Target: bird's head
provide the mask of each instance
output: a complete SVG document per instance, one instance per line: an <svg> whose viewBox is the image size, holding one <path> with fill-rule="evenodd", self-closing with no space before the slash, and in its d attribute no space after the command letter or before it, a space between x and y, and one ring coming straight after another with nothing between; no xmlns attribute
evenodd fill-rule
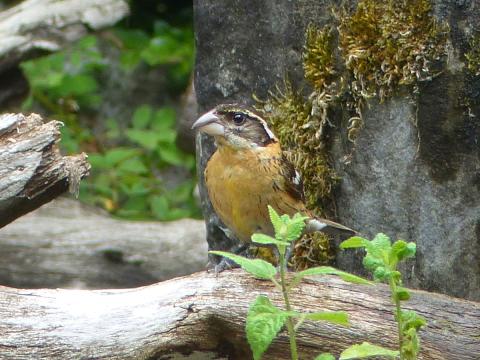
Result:
<svg viewBox="0 0 480 360"><path fill-rule="evenodd" d="M215 137L218 145L223 146L228 146L236 149L264 147L277 141L276 137L268 127L266 122L258 114L242 105L234 104L223 104L216 107L203 115L193 124L192 129L197 129L202 132Z"/></svg>

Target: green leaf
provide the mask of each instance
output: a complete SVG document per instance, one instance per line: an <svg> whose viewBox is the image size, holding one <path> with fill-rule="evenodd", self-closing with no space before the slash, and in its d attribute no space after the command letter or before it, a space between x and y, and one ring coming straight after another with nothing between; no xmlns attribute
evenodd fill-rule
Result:
<svg viewBox="0 0 480 360"><path fill-rule="evenodd" d="M260 295L250 307L247 315L246 324L246 330L247 338L253 353L254 360L259 360L283 326L288 317L287 313L275 307L266 296Z"/></svg>
<svg viewBox="0 0 480 360"><path fill-rule="evenodd" d="M391 243L390 238L386 235L382 233L378 233L374 238L374 239L367 244L366 247L369 254L371 256L378 259L383 259L385 255L389 253L391 249Z"/></svg>
<svg viewBox="0 0 480 360"><path fill-rule="evenodd" d="M287 242L278 240L274 238L267 235L257 233L252 235L252 241L256 243L263 244L274 244L278 246L287 246L290 244Z"/></svg>
<svg viewBox="0 0 480 360"><path fill-rule="evenodd" d="M239 265L246 271L258 278L263 279L272 279L276 275L277 271L275 267L271 264L263 260L259 259L250 259L230 253L221 251L209 251L209 253L225 257L235 262Z"/></svg>
<svg viewBox="0 0 480 360"><path fill-rule="evenodd" d="M127 159L131 158L139 154L139 152L137 149L127 148L118 148L107 151L105 154L105 161L112 167Z"/></svg>
<svg viewBox="0 0 480 360"><path fill-rule="evenodd" d="M409 291L405 288L401 287L397 287L394 296L395 298L401 301L406 301L410 299L410 295Z"/></svg>
<svg viewBox="0 0 480 360"><path fill-rule="evenodd" d="M419 315L414 311L408 310L409 311L402 310L401 313L404 331L411 329L419 330L422 326L425 326L427 322L426 322L425 318Z"/></svg>
<svg viewBox="0 0 480 360"><path fill-rule="evenodd" d="M362 342L364 343L351 346L342 352L340 356L339 360L360 359L375 356L383 356L391 358L398 358L400 354L399 351L395 351L371 344L367 342Z"/></svg>
<svg viewBox="0 0 480 360"><path fill-rule="evenodd" d="M321 267L316 267L301 271L296 274L295 278L300 278L305 276L320 275L336 275L341 277L345 281L353 283L362 284L367 284L371 285L372 282L352 274L327 266L319 266Z"/></svg>
<svg viewBox="0 0 480 360"><path fill-rule="evenodd" d="M153 196L150 200L150 206L153 213L157 219L161 220L165 220L168 214L169 210L169 204L167 198L164 196Z"/></svg>
<svg viewBox="0 0 480 360"><path fill-rule="evenodd" d="M332 354L328 353L323 353L319 355L313 360L335 360L335 358Z"/></svg>
<svg viewBox="0 0 480 360"><path fill-rule="evenodd" d="M185 160L185 157L181 150L172 144L171 146L161 146L157 151L162 160L171 165L175 165L179 166L184 164Z"/></svg>
<svg viewBox="0 0 480 360"><path fill-rule="evenodd" d="M149 130L128 129L130 130L126 130L126 134L128 139L137 144L149 150L154 150L157 146L159 142L159 138L158 134Z"/></svg>
<svg viewBox="0 0 480 360"><path fill-rule="evenodd" d="M287 226L285 240L289 242L291 242L298 239L302 234L305 227L305 221L309 217L305 217L299 214L295 214L295 216L291 219L289 219L286 223Z"/></svg>
<svg viewBox="0 0 480 360"><path fill-rule="evenodd" d="M142 160L141 160L137 158L131 158L133 159L128 159L124 161L119 164L116 170L121 171L128 172L136 174L145 174L149 173L149 170L145 165Z"/></svg>
<svg viewBox="0 0 480 360"><path fill-rule="evenodd" d="M306 314L305 318L309 320L320 321L325 321L336 324L345 326L349 326L349 320L348 315L346 312L342 311L336 311L334 312L320 312L310 313Z"/></svg>
<svg viewBox="0 0 480 360"><path fill-rule="evenodd" d="M147 128L151 120L153 111L150 105L143 105L138 107L137 107L133 115L132 120L132 125L134 129L142 130Z"/></svg>
<svg viewBox="0 0 480 360"><path fill-rule="evenodd" d="M268 204L268 209L270 220L274 228L275 233L278 234L281 232L282 228L284 225L284 223L278 213L269 205Z"/></svg>
<svg viewBox="0 0 480 360"><path fill-rule="evenodd" d="M353 236L346 240L341 243L340 246L341 249L356 248L366 247L367 245L370 241L364 238L357 236Z"/></svg>
<svg viewBox="0 0 480 360"><path fill-rule="evenodd" d="M416 244L412 242L408 243L403 240L397 240L392 246L392 254L400 261L406 258L412 257L415 255L416 251Z"/></svg>
<svg viewBox="0 0 480 360"><path fill-rule="evenodd" d="M152 130L161 131L173 128L175 124L176 118L175 109L168 107L163 107L156 111L153 118L152 123Z"/></svg>

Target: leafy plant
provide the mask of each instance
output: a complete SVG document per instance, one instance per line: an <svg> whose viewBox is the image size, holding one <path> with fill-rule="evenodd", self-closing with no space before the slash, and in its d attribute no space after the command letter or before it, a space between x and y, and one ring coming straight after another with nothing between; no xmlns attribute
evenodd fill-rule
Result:
<svg viewBox="0 0 480 360"><path fill-rule="evenodd" d="M299 214L295 214L292 218L287 215L279 215L270 205L268 209L275 232L275 237L257 233L252 236L252 241L258 244L277 247L279 257L279 267L278 271L272 264L260 259L250 259L226 252L220 251L211 251L210 253L223 256L239 264L243 269L257 278L270 280L282 294L284 302L284 309L280 308L273 304L267 296L259 295L251 305L247 314L246 327L247 339L252 350L254 359L260 359L271 343L285 325L288 332L292 359L298 359L298 355L296 339L296 333L305 320L326 321L337 325L348 326L348 315L342 311L326 311L311 313L306 313L293 309L290 300L292 289L300 283L305 276L314 275L337 275L346 281L363 284L370 284L370 282L354 275L326 266L312 268L293 274L292 278L287 280L287 261L286 256L288 247L301 236L307 218ZM320 354L316 360L326 360L334 358L329 354ZM369 348L363 347L362 351L370 356L378 354L377 350L369 352ZM356 354L357 352L354 348L350 353ZM352 357L342 357L347 360Z"/></svg>
<svg viewBox="0 0 480 360"><path fill-rule="evenodd" d="M81 183L80 199L91 204L100 205L115 215L132 219L147 219L170 220L186 217L201 217L200 211L193 194L195 185L195 164L194 157L181 151L176 145L175 112L171 107L154 108L148 105L137 107L126 129L118 125L117 119L105 119L105 133L93 132L91 128L92 116L102 102L100 78L109 70L99 43L99 36L91 35L84 38L66 50L22 63L22 68L29 82L30 92L23 105L24 110L42 111L53 117L63 121L61 148L68 154L87 151L92 168L91 176ZM138 28L116 27L105 39L112 39L110 44L121 49L121 63L125 72L130 71L142 63L148 66L163 66L172 86L169 90L183 90L190 76L193 62L193 35L191 27L173 27L162 21L157 21L150 33ZM179 173L186 180L178 183L168 179Z"/></svg>
<svg viewBox="0 0 480 360"><path fill-rule="evenodd" d="M398 240L392 244L390 239L386 234L378 233L372 241L356 236L345 241L339 246L343 249L354 248L365 248L366 252L363 262L365 268L373 273L373 276L376 281L388 283L390 287L392 295L392 300L395 306L394 312L396 321L398 325L398 334L401 360L410 360L417 359L420 347L420 341L417 333L420 328L426 324L425 319L417 314L413 311L405 311L401 309L401 301L407 301L410 297L410 293L406 288L402 287L401 274L397 269L399 262L414 256L416 251L416 245L412 242L408 243L402 240ZM392 352L391 355L383 354L385 356L395 357L399 354Z"/></svg>
<svg viewBox="0 0 480 360"><path fill-rule="evenodd" d="M193 196L195 184L193 180L195 169L195 160L193 155L186 154L177 148L175 143L176 133L174 129L175 119L175 112L170 108L154 109L147 105L138 107L133 116L130 127L123 132L117 128L115 122L111 122L109 131L110 137L128 140L131 145L109 149L101 153L96 153L89 155L89 160L92 165L92 177L82 184L84 190L82 198L92 203L99 203L116 215L136 219L143 219L154 218L160 220L170 220L186 217L200 217L200 212ZM160 180L154 174L160 170L171 168L182 168L191 176L191 180L186 181L174 187L165 188Z"/></svg>

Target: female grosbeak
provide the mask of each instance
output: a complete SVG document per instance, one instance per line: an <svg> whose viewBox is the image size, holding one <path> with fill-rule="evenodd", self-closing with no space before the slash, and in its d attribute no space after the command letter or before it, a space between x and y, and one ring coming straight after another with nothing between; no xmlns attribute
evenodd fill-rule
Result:
<svg viewBox="0 0 480 360"><path fill-rule="evenodd" d="M237 237L243 243L250 243L252 234L259 233L274 235L274 230L269 218L267 205L271 206L280 214L292 215L298 212L308 217L305 232L320 231L330 233L354 234L356 232L335 222L315 217L305 206L303 186L301 176L283 154L279 142L264 120L255 112L237 104L223 104L204 114L194 123L192 129L196 129L215 138L217 149L208 161L205 170L205 180L210 200L216 213L224 223Z"/></svg>

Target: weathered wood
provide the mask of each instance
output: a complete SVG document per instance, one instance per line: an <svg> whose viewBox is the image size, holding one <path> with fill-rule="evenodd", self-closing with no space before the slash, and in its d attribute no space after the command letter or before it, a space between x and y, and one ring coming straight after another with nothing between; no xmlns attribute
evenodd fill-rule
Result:
<svg viewBox="0 0 480 360"><path fill-rule="evenodd" d="M0 358L31 359L180 359L210 359L214 358L243 359L251 358L245 339L244 326L248 305L258 294L270 294L275 304L280 305L280 294L269 282L256 280L238 270L222 272L217 278L214 274L200 273L137 289L92 291L78 290L22 290L0 287ZM292 298L293 308L304 311L343 310L350 314L351 326L347 328L318 322L306 322L298 333L300 359L311 359L320 352L329 351L337 355L349 345L367 340L376 344L392 347L396 342L396 330L387 288L383 285L363 286L348 284L334 277L324 277L320 279L310 279L295 289ZM420 291L412 291L412 298L407 305L427 318L428 326L421 331L422 351L420 359L477 360L480 353L480 304ZM287 335L283 331L263 359L289 359Z"/></svg>
<svg viewBox="0 0 480 360"><path fill-rule="evenodd" d="M150 284L206 269L207 260L207 244L205 240L205 226L204 221L189 219L167 222L145 222L114 219L104 212L71 199L61 197L22 217L0 230L0 284L11 287L32 288L65 288L88 289L136 287Z"/></svg>
<svg viewBox="0 0 480 360"><path fill-rule="evenodd" d="M22 60L30 57L36 53L44 51L57 51L67 44L79 39L85 35L89 29L97 30L104 27L112 25L125 16L129 10L126 1L122 0L28 0L0 13L0 73L16 64Z"/></svg>
<svg viewBox="0 0 480 360"><path fill-rule="evenodd" d="M60 133L59 129L63 124L57 120L44 123L39 115L33 114L26 116L22 114L6 114L0 116L0 228L17 218L49 201L69 189L73 192L77 191L79 180L87 175L90 167L86 160L86 154L62 157L56 144L60 139Z"/></svg>

